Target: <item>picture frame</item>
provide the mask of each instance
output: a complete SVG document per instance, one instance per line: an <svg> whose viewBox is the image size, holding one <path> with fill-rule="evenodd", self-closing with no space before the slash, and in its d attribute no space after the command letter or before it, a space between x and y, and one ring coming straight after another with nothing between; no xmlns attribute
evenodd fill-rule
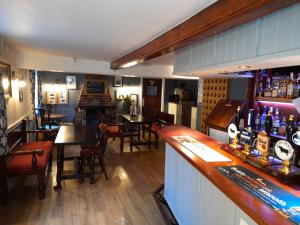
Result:
<svg viewBox="0 0 300 225"><path fill-rule="evenodd" d="M85 94L94 95L103 95L107 94L107 85L106 80L101 79L97 79L95 78L93 79L86 79L85 82Z"/></svg>
<svg viewBox="0 0 300 225"><path fill-rule="evenodd" d="M66 76L66 87L68 90L77 89L76 80L76 76Z"/></svg>
<svg viewBox="0 0 300 225"><path fill-rule="evenodd" d="M61 90L63 91L59 91L58 94L58 99L57 97L58 101L58 104L68 104L68 90Z"/></svg>
<svg viewBox="0 0 300 225"><path fill-rule="evenodd" d="M123 86L122 77L123 76L115 76L114 81L114 86L117 87L122 87Z"/></svg>
<svg viewBox="0 0 300 225"><path fill-rule="evenodd" d="M115 91L115 99L117 100L121 100L119 101L123 100L123 97L120 91L116 90Z"/></svg>
<svg viewBox="0 0 300 225"><path fill-rule="evenodd" d="M57 104L57 93L53 91L47 91L47 94L46 103L52 105Z"/></svg>
<svg viewBox="0 0 300 225"><path fill-rule="evenodd" d="M134 102L136 103L133 105L138 106L138 94L131 94L130 96L133 101Z"/></svg>

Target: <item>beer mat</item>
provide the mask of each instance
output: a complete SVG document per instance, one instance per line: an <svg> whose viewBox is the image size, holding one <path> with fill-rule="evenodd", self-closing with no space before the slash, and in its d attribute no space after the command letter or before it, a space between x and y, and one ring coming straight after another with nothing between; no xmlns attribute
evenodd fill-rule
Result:
<svg viewBox="0 0 300 225"><path fill-rule="evenodd" d="M249 170L242 166L220 166L215 168L224 175L247 191L266 204L282 215L283 215L291 221L296 224L300 224L300 198L288 192L281 188L277 185L261 177L255 173Z"/></svg>

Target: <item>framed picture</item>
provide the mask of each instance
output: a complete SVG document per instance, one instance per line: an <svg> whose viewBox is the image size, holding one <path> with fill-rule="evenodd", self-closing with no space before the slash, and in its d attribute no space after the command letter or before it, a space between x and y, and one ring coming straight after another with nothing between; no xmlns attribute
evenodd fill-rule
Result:
<svg viewBox="0 0 300 225"><path fill-rule="evenodd" d="M115 76L114 86L119 87L121 87L123 85L122 80L122 76Z"/></svg>
<svg viewBox="0 0 300 225"><path fill-rule="evenodd" d="M76 76L66 76L66 88L69 89L75 89L77 88L76 83Z"/></svg>
<svg viewBox="0 0 300 225"><path fill-rule="evenodd" d="M133 100L133 105L138 106L138 94L132 94L130 95L132 100Z"/></svg>
<svg viewBox="0 0 300 225"><path fill-rule="evenodd" d="M47 91L47 102L46 100L47 104L57 104L57 96L56 92L52 91Z"/></svg>
<svg viewBox="0 0 300 225"><path fill-rule="evenodd" d="M68 104L68 90L61 90L63 91L59 91L58 94L58 104Z"/></svg>
<svg viewBox="0 0 300 225"><path fill-rule="evenodd" d="M98 79L86 79L85 84L85 93L87 94L98 95L102 95L106 94L106 89L107 85L106 84L106 80Z"/></svg>
<svg viewBox="0 0 300 225"><path fill-rule="evenodd" d="M123 98L121 92L117 90L115 90L115 99L118 100L123 100Z"/></svg>

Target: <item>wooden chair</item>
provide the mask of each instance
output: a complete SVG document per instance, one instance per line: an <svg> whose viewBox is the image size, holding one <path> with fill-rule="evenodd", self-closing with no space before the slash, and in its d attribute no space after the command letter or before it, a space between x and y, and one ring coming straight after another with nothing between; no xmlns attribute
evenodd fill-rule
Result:
<svg viewBox="0 0 300 225"><path fill-rule="evenodd" d="M36 130L41 130L56 131L58 132L60 126L56 124L52 123L51 119L50 118L50 112L49 110L40 108L36 108L34 111L35 117ZM51 132L47 133L46 131L46 139L50 140L54 140L55 138L55 136L49 136L49 134L55 134ZM38 140L38 136L36 139Z"/></svg>
<svg viewBox="0 0 300 225"><path fill-rule="evenodd" d="M108 138L108 127L105 123L100 123L98 126L98 144L94 146L90 145L81 146L79 165L79 174L83 174L85 161L88 165L90 169L90 184L94 184L95 180L95 158L98 158L100 166L105 175L105 179L108 180L108 177L104 159L106 154ZM83 179L82 177L81 181L82 183Z"/></svg>
<svg viewBox="0 0 300 225"><path fill-rule="evenodd" d="M164 112L157 111L156 114L156 118L154 124L153 122L150 131L150 132L154 134L155 138L155 143L157 149L158 146L158 142L159 138L158 131L164 127L165 126L175 125L174 124L174 116L173 114L169 114ZM147 130L149 130L149 128L147 124L145 124L142 129L142 134L144 138L145 132Z"/></svg>
<svg viewBox="0 0 300 225"><path fill-rule="evenodd" d="M7 179L11 177L22 176L37 175L39 194L39 198L42 199L45 197L45 192L46 170L48 167L48 174L50 173L52 165L52 157L53 141L47 141L27 142L27 134L34 133L39 133L50 132L45 130L34 130L26 131L26 120L23 120L21 123L12 128L8 135L8 141L9 151L7 155L0 156L0 196L1 204L6 204L7 202L8 191L7 184Z"/></svg>

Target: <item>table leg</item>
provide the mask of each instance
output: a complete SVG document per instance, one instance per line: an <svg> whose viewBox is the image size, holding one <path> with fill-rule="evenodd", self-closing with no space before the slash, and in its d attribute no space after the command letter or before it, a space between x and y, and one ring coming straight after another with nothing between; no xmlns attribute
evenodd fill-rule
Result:
<svg viewBox="0 0 300 225"><path fill-rule="evenodd" d="M133 126L135 125L131 124L129 125L130 129L130 150L132 153L133 143Z"/></svg>
<svg viewBox="0 0 300 225"><path fill-rule="evenodd" d="M57 173L56 178L57 184L54 188L54 190L59 191L60 191L62 187L61 184L61 179L63 172L64 155L64 145L58 145L57 148Z"/></svg>
<svg viewBox="0 0 300 225"><path fill-rule="evenodd" d="M149 141L148 146L149 150L151 147L151 129L152 123L150 123L148 124L149 130L148 131L149 135L148 140Z"/></svg>

